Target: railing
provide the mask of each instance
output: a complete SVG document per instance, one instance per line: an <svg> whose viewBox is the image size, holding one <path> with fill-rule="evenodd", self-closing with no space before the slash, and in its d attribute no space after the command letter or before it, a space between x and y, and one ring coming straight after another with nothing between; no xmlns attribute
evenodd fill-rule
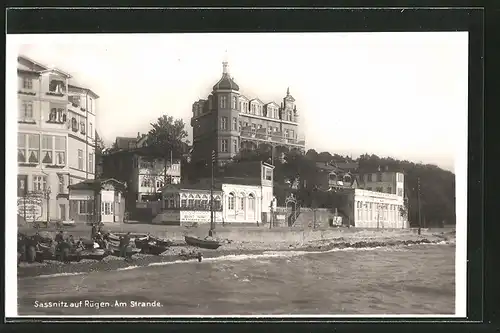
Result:
<svg viewBox="0 0 500 333"><path fill-rule="evenodd" d="M289 144L300 145L305 145L305 141L303 140L299 140L291 138L287 138L281 135L272 135L261 133L250 131L241 131L241 137L250 139L268 142L272 142Z"/></svg>

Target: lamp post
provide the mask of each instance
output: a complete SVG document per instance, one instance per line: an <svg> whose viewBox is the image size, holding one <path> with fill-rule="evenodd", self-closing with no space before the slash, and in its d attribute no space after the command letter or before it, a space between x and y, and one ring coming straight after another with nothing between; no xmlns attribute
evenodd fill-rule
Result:
<svg viewBox="0 0 500 333"><path fill-rule="evenodd" d="M51 190L50 186L48 186L46 191L47 209L47 219L46 226L50 225L49 224L50 218L50 198Z"/></svg>
<svg viewBox="0 0 500 333"><path fill-rule="evenodd" d="M422 234L421 233L421 207L420 190L420 177L418 177L417 180L417 190L418 210L418 219L419 223L418 230L418 235Z"/></svg>
<svg viewBox="0 0 500 333"><path fill-rule="evenodd" d="M212 151L211 168L211 176L210 197L210 225L209 236L211 237L213 236L214 224L214 218L213 203L214 199L213 198L214 178L214 167L216 156L215 150Z"/></svg>

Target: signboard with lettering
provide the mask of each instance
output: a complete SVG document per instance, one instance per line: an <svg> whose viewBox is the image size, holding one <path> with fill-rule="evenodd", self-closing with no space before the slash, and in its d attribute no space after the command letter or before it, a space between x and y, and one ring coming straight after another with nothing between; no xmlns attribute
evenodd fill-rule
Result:
<svg viewBox="0 0 500 333"><path fill-rule="evenodd" d="M180 221L183 222L199 222L203 223L204 222L209 223L210 221L210 211L181 211L180 214ZM222 213L220 212L214 212L214 221L217 222L222 222Z"/></svg>
<svg viewBox="0 0 500 333"><path fill-rule="evenodd" d="M43 211L42 208L42 198L34 196L36 197L33 197L18 198L17 203L18 211L18 215L25 217L26 221L37 221L41 219Z"/></svg>

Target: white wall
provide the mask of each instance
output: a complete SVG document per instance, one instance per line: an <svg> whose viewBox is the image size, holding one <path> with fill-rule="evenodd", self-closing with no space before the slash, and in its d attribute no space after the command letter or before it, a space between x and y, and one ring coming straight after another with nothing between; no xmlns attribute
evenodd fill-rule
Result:
<svg viewBox="0 0 500 333"><path fill-rule="evenodd" d="M261 222L261 213L263 208L262 191L262 186L241 185L231 184L222 184L223 196L223 217L225 222L232 223L252 223ZM232 193L234 196L234 209L230 209L229 201ZM249 205L250 201L250 195L253 195L254 199L254 210L250 209ZM243 199L243 207L241 207L241 202Z"/></svg>
<svg viewBox="0 0 500 333"><path fill-rule="evenodd" d="M354 211L355 227L362 228L407 228L408 226L407 220L400 215L400 208L404 207L403 198L394 194L382 193L371 191L355 189L354 194Z"/></svg>

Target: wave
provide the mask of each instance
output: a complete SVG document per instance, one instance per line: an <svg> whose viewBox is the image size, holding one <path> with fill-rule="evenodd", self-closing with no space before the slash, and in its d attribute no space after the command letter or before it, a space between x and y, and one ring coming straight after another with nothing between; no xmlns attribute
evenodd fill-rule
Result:
<svg viewBox="0 0 500 333"><path fill-rule="evenodd" d="M138 268L142 266L126 266L128 267L124 267L116 269L118 271L122 271Z"/></svg>
<svg viewBox="0 0 500 333"><path fill-rule="evenodd" d="M434 243L420 243L392 246L385 246L363 247L358 248L354 247L336 248L328 250L309 251L299 250L264 251L262 254L233 254L220 256L216 257L204 258L201 264L208 262L213 262L228 261L232 262L241 261L252 259L281 258L287 258L315 254L325 254L335 252L358 251L366 251L385 250L390 251L396 248L403 249L401 248L420 245L450 245L455 243L446 240ZM176 260L174 261L149 263L148 265L136 266L137 265L120 268L118 268L114 271L124 271L147 267L164 266L179 264L193 264L199 262L196 260ZM42 278L80 275L90 273L88 272L76 272L72 273L60 273L36 276L31 278Z"/></svg>
<svg viewBox="0 0 500 333"><path fill-rule="evenodd" d="M74 272L70 273L58 273L42 275L31 277L34 278L49 278L67 276L75 276L84 274L87 272Z"/></svg>

